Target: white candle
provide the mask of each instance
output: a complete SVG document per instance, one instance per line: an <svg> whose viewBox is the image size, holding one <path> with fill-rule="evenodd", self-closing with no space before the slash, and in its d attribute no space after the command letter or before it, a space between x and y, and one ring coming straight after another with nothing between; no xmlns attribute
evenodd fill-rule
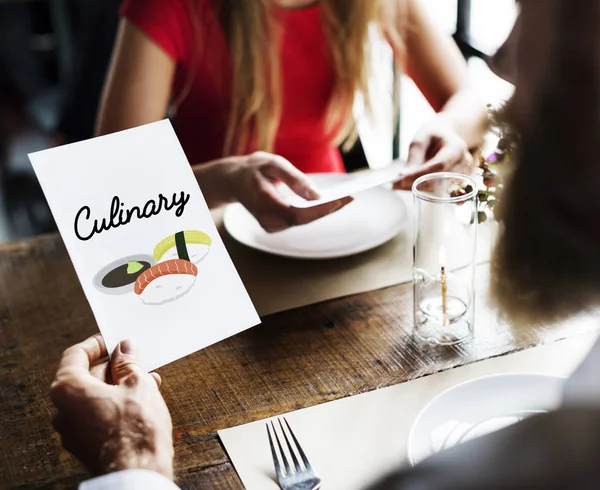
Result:
<svg viewBox="0 0 600 490"><path fill-rule="evenodd" d="M439 252L439 260L441 272L441 288L442 312L443 316L442 320L444 326L448 324L447 311L447 282L445 266L446 262L446 254L444 246L442 245Z"/></svg>

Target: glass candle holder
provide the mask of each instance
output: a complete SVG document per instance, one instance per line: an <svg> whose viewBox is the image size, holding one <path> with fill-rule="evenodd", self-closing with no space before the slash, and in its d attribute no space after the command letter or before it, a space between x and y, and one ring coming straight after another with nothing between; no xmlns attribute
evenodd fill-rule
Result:
<svg viewBox="0 0 600 490"><path fill-rule="evenodd" d="M413 278L414 300L414 333L425 342L441 345L453 345L472 338L474 325L474 283L477 230L477 186L473 179L461 174L445 172L425 175L415 181L413 187L415 210L414 219Z"/></svg>

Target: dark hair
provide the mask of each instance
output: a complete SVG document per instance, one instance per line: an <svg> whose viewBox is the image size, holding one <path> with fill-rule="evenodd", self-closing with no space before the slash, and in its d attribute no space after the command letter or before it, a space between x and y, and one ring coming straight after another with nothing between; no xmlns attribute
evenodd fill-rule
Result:
<svg viewBox="0 0 600 490"><path fill-rule="evenodd" d="M533 101L532 119L523 129L517 164L506 186L500 210L502 229L492 262L492 292L503 310L517 323L554 321L600 303L600 0L560 0L556 22L556 37L553 59Z"/></svg>

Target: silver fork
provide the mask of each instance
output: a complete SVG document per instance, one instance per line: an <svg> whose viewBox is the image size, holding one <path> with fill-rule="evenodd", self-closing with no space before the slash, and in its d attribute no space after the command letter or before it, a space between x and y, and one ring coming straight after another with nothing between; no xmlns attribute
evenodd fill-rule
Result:
<svg viewBox="0 0 600 490"><path fill-rule="evenodd" d="M297 452L302 460L303 466L298 460L293 446L290 441L282 423L281 418L278 421L286 447L291 457L291 462L284 451L282 445L282 440L277 431L272 420L270 428L268 422L266 425L273 459L278 481L282 490L318 490L321 485L321 480L315 473L303 450L285 418L283 420L297 450ZM271 433L272 432L276 441L279 451L280 459L274 445ZM282 468L282 463L285 468L285 473Z"/></svg>

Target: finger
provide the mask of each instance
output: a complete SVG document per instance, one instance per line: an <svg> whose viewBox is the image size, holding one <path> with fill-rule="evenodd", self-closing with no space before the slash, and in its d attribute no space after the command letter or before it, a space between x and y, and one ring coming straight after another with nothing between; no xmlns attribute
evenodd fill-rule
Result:
<svg viewBox="0 0 600 490"><path fill-rule="evenodd" d="M103 357L107 356L107 351L102 335L98 334L89 338L84 341L69 348L65 351L61 360L57 374L57 378L65 372L84 372L89 373L90 365L96 362Z"/></svg>
<svg viewBox="0 0 600 490"><path fill-rule="evenodd" d="M406 164L408 166L419 166L424 164L426 159L426 155L429 144L428 139L421 137L417 135L410 144Z"/></svg>
<svg viewBox="0 0 600 490"><path fill-rule="evenodd" d="M90 368L90 373L93 377L98 379L104 382L108 382L108 377L107 377L109 365L108 358L105 362L99 363L95 365Z"/></svg>
<svg viewBox="0 0 600 490"><path fill-rule="evenodd" d="M392 185L393 190L410 190L411 187L414 180L409 178L404 178L400 180L395 182L394 181L393 186Z"/></svg>
<svg viewBox="0 0 600 490"><path fill-rule="evenodd" d="M294 224L299 225L307 224L311 222L333 213L341 209L353 201L353 197L346 197L341 199L310 208L298 209L300 208L292 208L295 216Z"/></svg>
<svg viewBox="0 0 600 490"><path fill-rule="evenodd" d="M273 233L282 231L296 225L301 225L306 224L332 213L340 209L352 201L353 197L348 197L310 208L294 208L284 201L273 184L265 181L260 190L262 204L261 211L256 217L260 224L266 232Z"/></svg>
<svg viewBox="0 0 600 490"><path fill-rule="evenodd" d="M463 162L466 154L466 150L464 146L455 144L444 145L425 165L434 165L439 164L443 165L443 169L447 171L452 169L455 166Z"/></svg>
<svg viewBox="0 0 600 490"><path fill-rule="evenodd" d="M393 190L410 190L415 180L424 175L431 173L455 170L456 167L464 166L468 166L472 158L471 154L461 145L444 145L428 162L412 171L407 168L407 172L402 179L393 184Z"/></svg>
<svg viewBox="0 0 600 490"><path fill-rule="evenodd" d="M136 347L131 340L126 340L119 343L115 349L111 361L111 372L113 381L117 385L123 385L134 386L138 381L142 374L141 368L140 368L138 355Z"/></svg>
<svg viewBox="0 0 600 490"><path fill-rule="evenodd" d="M150 373L150 374L155 381L158 387L159 388L160 388L162 383L162 379L160 375L158 373L154 372Z"/></svg>
<svg viewBox="0 0 600 490"><path fill-rule="evenodd" d="M265 231L272 233L284 230L294 225L294 216L290 206L279 193L274 184L264 179L258 190L258 200L259 204L256 209L254 216Z"/></svg>
<svg viewBox="0 0 600 490"><path fill-rule="evenodd" d="M308 177L294 166L291 162L280 156L276 155L270 155L269 164L264 167L263 174L272 179L278 180L284 183L293 191L301 197L308 200L314 200L319 198L319 194Z"/></svg>
<svg viewBox="0 0 600 490"><path fill-rule="evenodd" d="M286 214L290 208L290 204L285 200L278 190L275 184L263 178L259 183L257 191L257 200L260 204L260 209L268 210L276 214Z"/></svg>
<svg viewBox="0 0 600 490"><path fill-rule="evenodd" d="M412 171L404 175L402 179L393 184L393 190L410 190L414 182L420 177L427 174L435 172L440 172L445 169L445 165L441 163L436 162L432 162L421 166L419 168Z"/></svg>
<svg viewBox="0 0 600 490"><path fill-rule="evenodd" d="M267 216L260 219L259 222L262 228L268 233L276 233L285 230L294 226L296 224L292 218L286 219L276 216Z"/></svg>

